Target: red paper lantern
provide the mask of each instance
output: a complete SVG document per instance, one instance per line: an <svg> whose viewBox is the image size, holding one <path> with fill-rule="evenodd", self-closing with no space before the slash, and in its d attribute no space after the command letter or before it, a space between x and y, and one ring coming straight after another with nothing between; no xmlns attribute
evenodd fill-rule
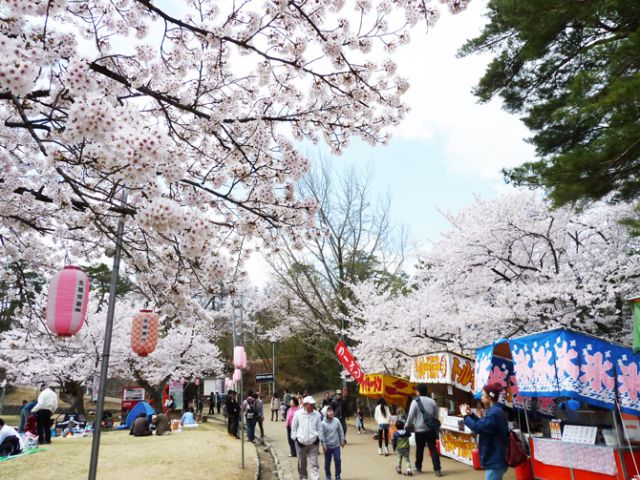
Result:
<svg viewBox="0 0 640 480"><path fill-rule="evenodd" d="M81 268L76 266L65 266L63 270L54 275L49 284L47 308L47 325L50 330L60 336L66 337L76 334L81 328L85 319L90 288L90 280Z"/></svg>
<svg viewBox="0 0 640 480"><path fill-rule="evenodd" d="M145 357L154 351L156 347L158 338L158 315L150 310L142 310L133 317L131 336L131 349L140 356Z"/></svg>

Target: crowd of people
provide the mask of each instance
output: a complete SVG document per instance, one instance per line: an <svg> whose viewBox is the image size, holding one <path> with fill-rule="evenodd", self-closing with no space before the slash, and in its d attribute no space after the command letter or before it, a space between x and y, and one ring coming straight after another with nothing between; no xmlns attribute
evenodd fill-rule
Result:
<svg viewBox="0 0 640 480"><path fill-rule="evenodd" d="M323 450L325 480L335 479L341 480L342 460L341 450L347 443L347 404L342 391L338 389L333 396L326 393L320 406L308 392L294 394L285 390L281 398L275 393L270 399L271 422L284 421L289 448L289 455L296 458L300 480L320 480L319 452ZM440 456L436 447L439 426L437 404L428 394L426 384L418 384L416 388L417 396L411 400L406 411L387 404L383 398L378 399L373 415L379 455L388 456L390 444L397 457L396 472L410 476L423 470L425 448L429 451L435 476L442 476ZM501 480L507 469L506 452L509 435L508 423L499 399L502 388L498 383L483 387L481 402L487 411L482 418L476 416L468 405L461 405L460 410L466 426L478 434L480 460L487 480ZM23 402L18 429L11 428L0 417L0 456L15 455L21 453L27 441L35 441L39 444L51 443L52 415L58 407L58 398L52 388L44 386L36 400ZM264 439L264 406L261 394L250 390L240 404L237 391L229 390L226 395L212 392L209 396L209 413L222 411L227 420L228 435L240 439L240 417L244 419L248 441L255 442L258 428L260 440ZM149 415L143 412L135 419L130 428L130 434L134 436L165 435L171 432L173 421L179 429L197 426L196 415L202 411L202 398L186 408L179 421L170 417L175 404L173 397L169 396L161 413ZM354 412L358 434L366 432L363 405L357 404ZM409 442L413 434L415 441ZM412 453L412 442L416 451Z"/></svg>
<svg viewBox="0 0 640 480"><path fill-rule="evenodd" d="M315 399L306 392L301 395L292 395L285 390L282 402L290 456L297 457L299 480L320 480L319 452L321 448L324 454L324 471L326 480L332 480L332 464L335 480L341 480L341 450L347 443L347 405L341 390L336 390L335 396L326 393L321 405L317 408ZM417 396L410 401L407 411L388 405L382 397L377 402L373 416L377 432L378 455L389 455L389 442L397 457L395 472L409 476L424 470L424 449L428 449L435 477L442 477L442 467L436 443L439 435L438 405L428 394L427 384L418 384L416 388ZM489 384L483 388L481 401L487 413L481 418L475 416L468 405L461 405L460 411L466 425L478 435L480 460L487 480L502 480L507 469L506 456L509 434L508 422L502 406L498 401L502 388L500 384ZM357 405L355 413L357 433L365 432L363 405ZM414 438L415 452L412 452L412 434ZM272 411L277 404L272 401Z"/></svg>

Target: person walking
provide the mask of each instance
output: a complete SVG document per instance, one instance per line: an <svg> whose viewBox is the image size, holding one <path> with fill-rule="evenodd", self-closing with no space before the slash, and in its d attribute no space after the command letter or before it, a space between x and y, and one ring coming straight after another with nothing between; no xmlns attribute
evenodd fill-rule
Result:
<svg viewBox="0 0 640 480"><path fill-rule="evenodd" d="M223 401L222 397L223 397L220 392L216 392L215 396L216 408L217 414L220 414L222 406Z"/></svg>
<svg viewBox="0 0 640 480"><path fill-rule="evenodd" d="M214 409L216 402L216 394L215 396L214 392L210 392L209 399L209 408L208 413L209 415L213 415L214 413Z"/></svg>
<svg viewBox="0 0 640 480"><path fill-rule="evenodd" d="M270 401L271 419L272 423L274 421L274 417L275 415L275 420L277 423L280 409L280 401L277 395L277 394L274 393Z"/></svg>
<svg viewBox="0 0 640 480"><path fill-rule="evenodd" d="M410 439L411 433L406 430L404 421L398 418L395 422L396 431L393 433L392 442L393 447L397 455L398 461L396 468L397 474L402 474L402 467L403 459L406 460L407 465L406 476L412 476L413 474L410 458Z"/></svg>
<svg viewBox="0 0 640 480"><path fill-rule="evenodd" d="M315 399L311 396L307 396L303 398L303 408L298 410L293 417L291 432L291 438L295 441L296 445L298 461L298 472L301 480L307 480L307 464L310 468L310 480L319 480L319 465L318 460L322 431L320 415L315 409Z"/></svg>
<svg viewBox="0 0 640 480"><path fill-rule="evenodd" d="M39 395L36 404L31 411L36 414L37 424L38 440L39 444L51 444L51 417L58 407L58 399L56 394L51 387L45 387L43 384L43 389Z"/></svg>
<svg viewBox="0 0 640 480"><path fill-rule="evenodd" d="M341 450L344 446L344 434L340 422L334 418L334 413L332 408L328 406L326 412L326 416L321 425L321 442L323 447L325 462L324 464L326 480L331 480L331 462L333 458L335 466L335 480L341 480Z"/></svg>
<svg viewBox="0 0 640 480"><path fill-rule="evenodd" d="M378 454L388 456L389 434L389 430L391 414L386 402L384 398L380 397L378 401L374 413L374 417L378 430ZM383 436L384 438L384 447L383 444Z"/></svg>
<svg viewBox="0 0 640 480"><path fill-rule="evenodd" d="M290 457L296 457L297 455L295 443L292 437L291 433L291 429L293 418L295 414L299 407L299 400L295 397L290 398L290 406L286 411L285 424L287 432L287 437L290 449Z"/></svg>
<svg viewBox="0 0 640 480"><path fill-rule="evenodd" d="M233 436L240 439L238 432L239 423L240 415L240 406L237 400L237 392L230 390L227 393L227 397L225 407L227 412L228 420L228 434Z"/></svg>
<svg viewBox="0 0 640 480"><path fill-rule="evenodd" d="M364 412L361 405L358 405L356 411L356 427L358 431L358 435L364 432L366 432L364 424Z"/></svg>
<svg viewBox="0 0 640 480"><path fill-rule="evenodd" d="M324 409L324 407L327 407L331 405L331 398L329 393L327 392L325 395L321 405L322 409Z"/></svg>
<svg viewBox="0 0 640 480"><path fill-rule="evenodd" d="M256 407L257 416L256 421L260 431L260 436L261 440L264 440L264 405L259 392L255 392L254 396Z"/></svg>
<svg viewBox="0 0 640 480"><path fill-rule="evenodd" d="M484 407L488 409L484 417L480 418L471 412L471 408L466 404L460 405L460 411L464 418L464 424L474 432L479 434L478 447L481 465L485 472L485 480L502 480L508 467L506 461L506 448L508 444L509 434L508 422L502 406L499 402L500 394L503 388L498 382L483 386L481 401Z"/></svg>
<svg viewBox="0 0 640 480"><path fill-rule="evenodd" d="M338 389L337 388L335 398L331 401L331 406L334 412L334 416L339 420L343 428L346 443L347 425L346 420L347 408L346 401L343 397L342 390Z"/></svg>
<svg viewBox="0 0 640 480"><path fill-rule="evenodd" d="M245 419L247 435L249 442L254 442L255 438L255 428L258 416L256 405L256 399L250 394L243 403L243 407Z"/></svg>
<svg viewBox="0 0 640 480"><path fill-rule="evenodd" d="M431 398L427 397L427 387L425 383L420 383L415 387L419 395L411 403L405 427L407 430L415 432L416 449L415 464L415 469L418 473L422 471L425 444L429 448L434 470L436 476L441 477L442 475L440 459L436 446L436 440L438 437L438 431L431 428L427 425L426 418L431 417L438 418L438 409L435 401Z"/></svg>

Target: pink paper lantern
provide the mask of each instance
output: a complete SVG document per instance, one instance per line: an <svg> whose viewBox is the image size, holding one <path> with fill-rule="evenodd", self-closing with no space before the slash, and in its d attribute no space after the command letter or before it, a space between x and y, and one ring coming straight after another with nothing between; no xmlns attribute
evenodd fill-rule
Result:
<svg viewBox="0 0 640 480"><path fill-rule="evenodd" d="M133 317L131 333L131 347L133 351L141 357L145 357L154 351L157 346L159 315L150 310L142 310Z"/></svg>
<svg viewBox="0 0 640 480"><path fill-rule="evenodd" d="M233 381L232 379L227 377L226 379L225 377L225 391L227 391L233 389Z"/></svg>
<svg viewBox="0 0 640 480"><path fill-rule="evenodd" d="M242 371L239 369L235 369L233 376L233 380L236 382L238 382L241 380L242 376Z"/></svg>
<svg viewBox="0 0 640 480"><path fill-rule="evenodd" d="M247 364L247 358L245 350L243 346L236 346L234 349L234 355L233 362L236 369L242 369L246 368Z"/></svg>
<svg viewBox="0 0 640 480"><path fill-rule="evenodd" d="M54 275L50 281L47 306L47 325L50 331L60 336L65 337L75 335L81 328L85 319L90 289L90 280L81 268L76 266L65 266L63 270Z"/></svg>
<svg viewBox="0 0 640 480"><path fill-rule="evenodd" d="M195 382L195 386L199 386L200 384L200 379L198 378L196 378L194 384Z"/></svg>

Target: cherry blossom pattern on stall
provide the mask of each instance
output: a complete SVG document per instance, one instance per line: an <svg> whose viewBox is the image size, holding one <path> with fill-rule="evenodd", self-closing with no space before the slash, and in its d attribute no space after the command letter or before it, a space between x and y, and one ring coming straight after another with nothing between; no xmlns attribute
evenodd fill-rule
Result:
<svg viewBox="0 0 640 480"><path fill-rule="evenodd" d="M47 325L50 331L62 337L72 336L80 330L84 322L86 314L90 288L90 282L88 277L80 267L74 266L65 266L63 270L54 275L50 281L49 286L47 308Z"/></svg>

